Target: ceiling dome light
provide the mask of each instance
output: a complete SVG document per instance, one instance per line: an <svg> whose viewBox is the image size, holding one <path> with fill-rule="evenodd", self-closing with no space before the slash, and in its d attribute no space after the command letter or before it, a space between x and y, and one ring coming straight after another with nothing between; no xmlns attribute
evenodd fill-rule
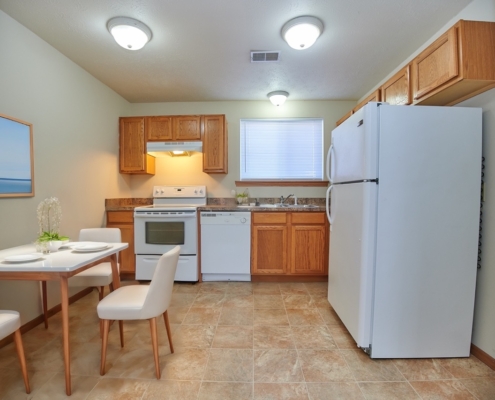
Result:
<svg viewBox="0 0 495 400"><path fill-rule="evenodd" d="M291 47L297 50L303 50L308 48L313 45L323 31L323 23L318 18L309 16L300 16L289 21L282 27L282 36Z"/></svg>
<svg viewBox="0 0 495 400"><path fill-rule="evenodd" d="M285 91L274 91L269 93L268 93L267 97L269 98L273 105L278 106L284 104L286 100L289 95L289 93Z"/></svg>
<svg viewBox="0 0 495 400"><path fill-rule="evenodd" d="M147 42L151 40L152 36L152 33L149 27L137 20L126 17L116 17L109 20L107 24L107 28L114 38L117 43L122 47L129 50L138 50L144 47Z"/></svg>

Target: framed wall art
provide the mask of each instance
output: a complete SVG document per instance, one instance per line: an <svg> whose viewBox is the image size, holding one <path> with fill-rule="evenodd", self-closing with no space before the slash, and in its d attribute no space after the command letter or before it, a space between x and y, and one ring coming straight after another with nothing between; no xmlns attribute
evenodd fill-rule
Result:
<svg viewBox="0 0 495 400"><path fill-rule="evenodd" d="M4 115L0 114L0 197L30 197L34 196L34 172L33 139L32 124Z"/></svg>

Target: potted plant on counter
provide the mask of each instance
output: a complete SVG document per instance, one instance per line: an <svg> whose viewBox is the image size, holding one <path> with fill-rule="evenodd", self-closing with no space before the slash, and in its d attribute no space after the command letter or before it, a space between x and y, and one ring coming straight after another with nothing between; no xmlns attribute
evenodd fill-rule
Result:
<svg viewBox="0 0 495 400"><path fill-rule="evenodd" d="M39 229L39 235L35 243L38 248L43 252L57 251L63 244L68 242L69 238L66 236L59 235L59 227L62 215L60 202L59 202L58 198L52 197L46 199L39 204L37 209L37 213Z"/></svg>
<svg viewBox="0 0 495 400"><path fill-rule="evenodd" d="M237 204L247 204L248 202L248 190L246 189L241 193L237 193L236 196Z"/></svg>

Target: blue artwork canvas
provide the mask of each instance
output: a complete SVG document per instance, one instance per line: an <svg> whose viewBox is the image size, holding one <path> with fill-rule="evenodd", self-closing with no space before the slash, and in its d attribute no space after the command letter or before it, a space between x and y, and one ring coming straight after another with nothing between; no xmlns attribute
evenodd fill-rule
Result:
<svg viewBox="0 0 495 400"><path fill-rule="evenodd" d="M0 197L19 197L34 196L33 158L32 139L32 125L12 118L0 115Z"/></svg>

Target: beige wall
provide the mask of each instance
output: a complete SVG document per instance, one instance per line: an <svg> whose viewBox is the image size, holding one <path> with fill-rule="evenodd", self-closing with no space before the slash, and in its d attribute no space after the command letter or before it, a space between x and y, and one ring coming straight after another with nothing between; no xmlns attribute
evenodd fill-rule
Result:
<svg viewBox="0 0 495 400"><path fill-rule="evenodd" d="M11 116L33 124L35 176L35 196L30 198L0 198L0 248L6 248L31 242L36 239L38 231L36 208L40 201L51 196L59 197L62 207L61 232L77 240L79 228L101 226L104 218L104 197L130 196L129 178L118 174L118 117L127 113L129 103L9 16L0 10L0 114ZM20 310L23 323L39 315L40 310L38 284L33 282L0 281L0 307ZM50 306L59 300L56 286L49 299Z"/></svg>
<svg viewBox="0 0 495 400"><path fill-rule="evenodd" d="M134 195L140 197L150 197L153 185L198 184L206 184L209 197L231 197L231 189L236 189L235 182L240 176L240 156L239 145L240 119L247 118L275 118L316 117L324 119L325 155L330 143L331 130L335 127L335 123L346 110L356 104L352 101L287 101L283 106L276 108L267 99L263 101L247 101L176 103L130 104L130 115L169 115L192 114L225 114L227 119L229 128L228 143L228 155L229 159L228 174L213 174L209 175L202 172L202 155L196 153L191 158L161 157L156 159L156 175L152 177L136 176L131 177L131 187ZM250 197L278 197L292 193L299 197L325 197L325 187L249 187ZM245 188L236 188L241 191Z"/></svg>
<svg viewBox="0 0 495 400"><path fill-rule="evenodd" d="M484 179L486 194L483 206L483 222L482 257L481 268L478 272L475 312L472 343L494 358L495 356L495 249L491 244L495 242L495 165L493 161L495 157L495 96L495 88L460 104L457 106L478 107L483 108L483 155L485 159L485 175ZM460 19L487 21L495 21L495 0L475 0L450 21L414 53L394 70L382 81L377 84L369 93L375 90Z"/></svg>

